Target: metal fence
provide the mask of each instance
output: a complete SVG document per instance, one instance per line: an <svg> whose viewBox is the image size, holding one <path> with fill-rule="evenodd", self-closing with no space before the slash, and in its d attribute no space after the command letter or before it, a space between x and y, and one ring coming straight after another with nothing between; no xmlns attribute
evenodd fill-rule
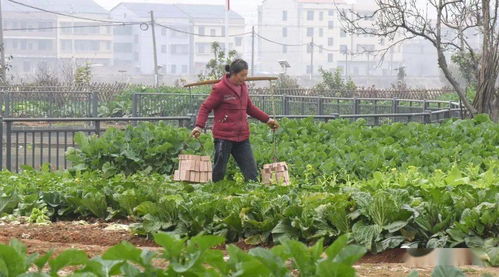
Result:
<svg viewBox="0 0 499 277"><path fill-rule="evenodd" d="M163 121L176 126L190 127L194 125L195 115L187 116L147 117L117 118L0 118L0 169L7 169L11 171L19 171L26 165L39 169L43 164L49 163L53 169L67 169L72 165L66 158L65 154L69 147L76 147L74 139L76 133L81 132L90 135L99 135L110 127L124 128L139 121L158 122ZM432 123L438 123L446 119L460 115L460 109L450 108L437 111L428 110L424 112L410 113L364 114L352 114L304 115L275 115L277 119L288 118L295 119L312 118L323 121L341 118L353 121L360 119L366 120L366 124L371 126L376 125L397 122L407 123L411 122ZM212 122L212 116L207 125L210 129Z"/></svg>
<svg viewBox="0 0 499 277"><path fill-rule="evenodd" d="M183 115L194 112L208 94L152 93L137 93L129 97L123 94L116 99L115 86L105 87L97 85L96 90L89 90L88 86L78 91L73 87L39 87L21 86L19 87L0 87L0 112L3 117L30 117L34 118L45 117L96 117L101 110L105 116L117 115L136 116L140 115L149 116L164 116ZM394 112L389 108L391 99L412 99L412 103L407 100L400 100L402 105L406 102L416 105L423 95L431 106L434 96L452 92L441 90L410 90L406 91L390 90L360 90L352 91L340 97L332 97L339 94L334 91L320 91L309 89L277 89L275 94L280 95L276 101L278 113L285 114L325 114L336 112L343 114L355 113L349 100L343 99L361 99L360 113L367 113L386 112ZM272 99L268 89L255 89L251 91L254 102L268 112ZM416 106L404 111L411 112L416 111ZM114 110L117 106L120 110L116 113L105 110ZM364 105L370 106L377 111L365 110L370 108Z"/></svg>
<svg viewBox="0 0 499 277"><path fill-rule="evenodd" d="M346 115L357 114L422 113L426 111L439 111L445 109L460 109L459 104L449 101L425 100L418 100L391 98L349 98L309 96L269 95L253 95L251 98L253 103L264 111L270 114L274 114L274 108L276 114L285 115L322 115L335 114ZM174 94L152 93L138 93L133 95L132 106L132 116L136 117L161 116L180 116L188 114L196 113L198 108L207 95L197 94Z"/></svg>
<svg viewBox="0 0 499 277"><path fill-rule="evenodd" d="M454 90L446 89L406 89L402 90L398 89L387 89L365 88L360 88L353 90L322 90L310 88L275 88L275 94L295 96L323 96L327 97L370 98L397 98L423 100L425 99L430 100L434 100L443 95L456 92ZM255 95L263 95L272 94L271 88L250 88L250 94Z"/></svg>
<svg viewBox="0 0 499 277"><path fill-rule="evenodd" d="M19 118L32 117L89 117L97 115L98 101L97 94L90 92L56 91L5 91L0 93L0 105L3 117L15 117Z"/></svg>

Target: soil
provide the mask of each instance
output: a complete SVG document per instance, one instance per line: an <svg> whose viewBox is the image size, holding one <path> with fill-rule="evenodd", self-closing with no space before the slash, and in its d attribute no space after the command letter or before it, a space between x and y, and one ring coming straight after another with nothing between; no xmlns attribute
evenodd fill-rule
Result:
<svg viewBox="0 0 499 277"><path fill-rule="evenodd" d="M123 241L127 241L141 248L158 251L161 249L150 239L133 235L126 227L126 222L114 223L74 221L76 222L58 222L47 225L0 223L0 243L7 243L15 237L26 245L29 253L45 253L52 249L57 253L69 248L83 250L91 256L100 255L111 246L115 245ZM431 276L432 267L410 267L404 264L405 254L405 249L394 249L378 254L368 254L364 257L354 266L360 277L406 276L414 270L418 271L420 276ZM492 276L499 276L499 268L485 268L474 266L463 266L461 268L467 276L478 277L488 272ZM248 245L241 241L235 244L246 251L254 246ZM272 245L264 245L265 248ZM223 245L218 249L224 249Z"/></svg>

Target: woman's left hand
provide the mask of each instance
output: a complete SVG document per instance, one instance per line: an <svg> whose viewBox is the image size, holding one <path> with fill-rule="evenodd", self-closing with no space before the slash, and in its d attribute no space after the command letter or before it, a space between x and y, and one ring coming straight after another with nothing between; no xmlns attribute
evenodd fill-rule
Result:
<svg viewBox="0 0 499 277"><path fill-rule="evenodd" d="M269 119L266 124L273 130L277 130L280 126L278 122L277 121L273 119Z"/></svg>

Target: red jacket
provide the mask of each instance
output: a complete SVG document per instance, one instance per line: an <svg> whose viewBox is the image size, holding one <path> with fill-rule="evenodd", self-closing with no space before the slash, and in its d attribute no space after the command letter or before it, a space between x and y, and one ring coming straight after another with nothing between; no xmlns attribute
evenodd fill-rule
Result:
<svg viewBox="0 0 499 277"><path fill-rule="evenodd" d="M228 75L225 75L218 83L213 86L211 93L201 106L198 113L196 124L197 127L204 128L208 117L212 110L214 110L214 124L212 132L214 138L240 142L249 139L250 133L247 118L247 114L263 122L270 120L268 115L253 105L249 97L248 89L245 83L239 87L231 83L228 79Z"/></svg>

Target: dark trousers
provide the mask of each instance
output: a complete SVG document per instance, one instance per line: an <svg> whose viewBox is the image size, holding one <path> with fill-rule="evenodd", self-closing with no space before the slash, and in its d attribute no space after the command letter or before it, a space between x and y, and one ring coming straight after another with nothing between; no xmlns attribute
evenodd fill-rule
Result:
<svg viewBox="0 0 499 277"><path fill-rule="evenodd" d="M219 139L215 139L215 154L213 170L213 182L217 182L224 179L228 162L231 154L233 156L244 176L246 181L257 181L258 175L257 167L251 147L250 141L248 140L241 142L236 142Z"/></svg>

